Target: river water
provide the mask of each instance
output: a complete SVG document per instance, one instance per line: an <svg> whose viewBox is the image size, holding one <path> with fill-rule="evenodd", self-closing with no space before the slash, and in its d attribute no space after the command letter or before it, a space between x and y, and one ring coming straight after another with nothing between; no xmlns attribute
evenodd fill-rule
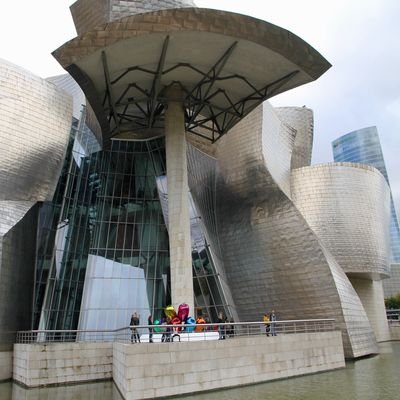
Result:
<svg viewBox="0 0 400 400"><path fill-rule="evenodd" d="M277 400L400 400L400 342L388 342L380 345L381 354L377 356L346 363L346 368L334 371L249 386L182 397L178 399L191 400ZM0 400L123 400L112 382L105 382L64 387L37 388L27 390L9 382L0 384Z"/></svg>

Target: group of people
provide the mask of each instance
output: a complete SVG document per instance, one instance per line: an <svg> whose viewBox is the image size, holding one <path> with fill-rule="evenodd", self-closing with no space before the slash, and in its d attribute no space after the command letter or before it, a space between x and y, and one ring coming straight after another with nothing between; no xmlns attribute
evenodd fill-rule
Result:
<svg viewBox="0 0 400 400"><path fill-rule="evenodd" d="M271 314L265 313L263 317L263 321L265 325L265 331L267 336L276 336L276 325L275 321L277 321L277 318L274 310L270 313Z"/></svg>
<svg viewBox="0 0 400 400"><path fill-rule="evenodd" d="M233 319L229 320L224 315L222 311L218 315L218 324L222 324L231 323L230 325L218 325L219 340L223 340L227 337L234 337L234 330ZM173 341L174 337L178 337L180 342L180 337L178 331L179 327L174 328L170 326L171 322L172 321L168 318L163 317L161 321L160 325L167 325L162 331L161 342L169 342ZM140 318L135 311L131 316L130 322L131 334L131 343L140 343L140 336L136 327L140 324ZM151 314L150 314L147 321L149 333L149 343L153 343L153 338L154 328L150 326L154 324L153 319ZM202 324L208 323L202 316L199 316L196 321L197 327L195 328L200 328ZM196 329L197 331L201 329Z"/></svg>
<svg viewBox="0 0 400 400"><path fill-rule="evenodd" d="M233 320L228 320L228 319L221 310L218 315L218 326L219 340L223 340L227 337L234 337L234 329ZM161 325L167 325L163 330L161 342L169 342L173 341L174 337L178 337L180 342L180 337L178 331L178 326L175 330L170 326L170 321L166 318L161 319ZM265 325L265 332L267 336L276 336L276 324L277 318L274 310L269 314L265 313L263 317L263 321ZM134 312L131 317L130 323L131 331L131 343L140 343L140 336L136 327L139 325L140 321L138 314ZM148 317L147 323L149 326L149 343L153 343L153 336L154 328L150 326L153 325L153 319L151 314ZM199 317L196 323L203 324L207 321ZM230 325L226 325L227 323L231 323Z"/></svg>
<svg viewBox="0 0 400 400"><path fill-rule="evenodd" d="M163 330L162 336L161 338L161 342L169 342L173 341L174 337L178 337L180 342L180 338L178 332L178 328L174 328L170 326L171 321L164 317L161 321L161 325L167 325ZM140 319L136 311L131 316L130 322L131 332L131 343L140 343L140 336L136 327L140 324ZM147 323L149 332L149 343L153 343L153 338L154 328L150 325L154 325L151 313L148 317Z"/></svg>

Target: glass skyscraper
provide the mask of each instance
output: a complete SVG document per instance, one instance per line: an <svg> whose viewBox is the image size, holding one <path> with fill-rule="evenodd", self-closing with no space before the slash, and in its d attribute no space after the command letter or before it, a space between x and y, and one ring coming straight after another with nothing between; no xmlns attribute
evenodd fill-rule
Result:
<svg viewBox="0 0 400 400"><path fill-rule="evenodd" d="M388 176L381 147L377 129L375 126L372 126L354 131L340 137L332 142L333 155L335 162L353 162L365 164L375 167L382 173L390 187ZM391 194L390 212L391 214L391 255L393 263L400 263L400 233L399 224L392 196Z"/></svg>

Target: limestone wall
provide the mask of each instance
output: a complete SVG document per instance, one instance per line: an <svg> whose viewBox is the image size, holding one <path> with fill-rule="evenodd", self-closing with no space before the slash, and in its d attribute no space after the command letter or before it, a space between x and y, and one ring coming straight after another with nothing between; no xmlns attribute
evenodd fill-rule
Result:
<svg viewBox="0 0 400 400"><path fill-rule="evenodd" d="M29 387L56 384L60 384L73 383L96 380L108 379L112 378L112 343L54 343L50 344L15 344L14 349L13 372L13 379L18 382Z"/></svg>
<svg viewBox="0 0 400 400"><path fill-rule="evenodd" d="M400 324L398 324L392 323L394 324L389 324L389 327L391 336L391 340L396 340L396 341L400 340Z"/></svg>
<svg viewBox="0 0 400 400"><path fill-rule="evenodd" d="M254 383L345 367L341 334L338 330L333 332L309 333L290 335L279 335L275 337L266 337L262 336L233 338L224 341L159 343L137 345L114 343L113 356L113 379L126 400L154 398Z"/></svg>

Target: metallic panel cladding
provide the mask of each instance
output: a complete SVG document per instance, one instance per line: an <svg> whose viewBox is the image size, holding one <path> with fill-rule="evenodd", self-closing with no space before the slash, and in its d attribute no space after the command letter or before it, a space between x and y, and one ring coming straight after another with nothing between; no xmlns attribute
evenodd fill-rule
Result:
<svg viewBox="0 0 400 400"><path fill-rule="evenodd" d="M79 0L71 5L70 9L75 25L77 31L79 35L99 25L114 21L127 16L152 11L172 8L195 7L194 1L188 0Z"/></svg>
<svg viewBox="0 0 400 400"><path fill-rule="evenodd" d="M258 108L231 131L228 138L222 138L218 146L217 157L218 163L217 172L215 209L209 213L215 213L217 239L210 237L212 247L221 249L228 284L240 320L258 320L263 313L275 309L281 319L316 318L335 318L343 334L346 357L356 357L377 352L376 342L363 306L348 279L327 249L322 246L319 240L285 192L290 193L290 165L296 131L280 121L269 104L265 102L263 106ZM214 228L204 219L209 232ZM193 193L196 200L200 197Z"/></svg>
<svg viewBox="0 0 400 400"><path fill-rule="evenodd" d="M312 110L304 107L279 107L274 109L280 120L297 130L296 131L295 139L291 163L291 169L307 166L311 164L313 137L313 114Z"/></svg>
<svg viewBox="0 0 400 400"><path fill-rule="evenodd" d="M79 120L81 116L82 108L86 104L86 100L84 94L82 90L69 74L63 74L46 78L46 81L50 82L65 91L72 96L73 104L73 117L78 120Z"/></svg>
<svg viewBox="0 0 400 400"><path fill-rule="evenodd" d="M4 60L0 60L0 200L23 200L42 201L51 199L58 180L64 158L71 126L72 110L72 99L64 92L58 89L52 84Z"/></svg>
<svg viewBox="0 0 400 400"><path fill-rule="evenodd" d="M192 145L188 144L188 181L193 200L198 211L201 216L201 224L207 243L211 243L210 250L215 268L219 278L219 282L221 286L222 294L226 301L227 315L231 315L236 320L238 320L238 316L232 295L227 280L225 270L224 261L219 243L216 217L215 213L216 209L216 189L217 167L217 160L197 149Z"/></svg>
<svg viewBox="0 0 400 400"><path fill-rule="evenodd" d="M31 324L38 211L37 202L49 200L53 195L59 176L66 150L72 119L72 100L69 95L42 79L4 60L0 60L0 245L0 346L5 346L14 339L7 333L30 328Z"/></svg>
<svg viewBox="0 0 400 400"><path fill-rule="evenodd" d="M375 167L382 173L390 187L390 184L380 143L378 132L376 126L371 126L354 131L344 135L332 142L332 149L335 162L353 162L365 164ZM400 263L400 228L392 196L391 194L390 207L391 217L390 226L392 263ZM397 288L400 292L400 287Z"/></svg>
<svg viewBox="0 0 400 400"><path fill-rule="evenodd" d="M363 164L341 163L332 163L292 170L292 199L310 226L346 273L358 274L375 279L379 279L390 276L390 250L389 245L390 241L389 232L390 214L390 192L386 181L381 173L376 169Z"/></svg>
<svg viewBox="0 0 400 400"><path fill-rule="evenodd" d="M272 96L316 79L330 68L330 64L314 49L294 34L269 23L243 15L215 10L183 7L133 15L100 26L69 41L52 53L59 62L74 78L83 89L102 129L105 146L111 137L135 136L141 138L148 138L154 133L153 129L162 130L164 101L162 88L178 80L187 92L185 99L186 105L195 112L192 117L186 119L188 129L195 133L205 124L204 118L197 118L200 109L206 118L215 122L209 136L210 140L215 140L214 135L222 135L241 118L262 101ZM234 45L230 58L219 78L212 83L213 89L221 89L220 95L211 97L205 107L200 99L194 99L191 93L204 85L202 78L216 63ZM143 113L149 101L157 105L157 116L154 120L154 114ZM224 117L235 103L243 108L240 113ZM148 97L155 82L161 86L154 99ZM195 42L196 51L182 53L182 49L191 48ZM161 57L166 62L160 63L161 73L155 74ZM248 64L243 60L256 58L259 62ZM111 101L112 105L104 105L102 100ZM107 72L98 69L102 64ZM140 73L145 65L146 74ZM133 119L125 115L136 115ZM153 130L144 129L150 125ZM138 89L141 95L135 94Z"/></svg>

